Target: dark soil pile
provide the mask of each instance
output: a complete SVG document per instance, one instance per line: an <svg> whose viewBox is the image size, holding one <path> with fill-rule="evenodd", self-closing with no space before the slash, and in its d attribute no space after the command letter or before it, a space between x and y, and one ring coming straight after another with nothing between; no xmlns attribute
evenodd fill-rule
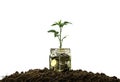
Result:
<svg viewBox="0 0 120 82"><path fill-rule="evenodd" d="M120 82L120 79L119 79L116 77L115 76L111 77L108 76L103 73L95 73L79 70L72 70L68 71L58 72L53 71L46 68L45 69L41 70L43 69L38 69L30 70L26 72L20 72L22 73L16 72L14 73L9 76L4 77L0 82Z"/></svg>

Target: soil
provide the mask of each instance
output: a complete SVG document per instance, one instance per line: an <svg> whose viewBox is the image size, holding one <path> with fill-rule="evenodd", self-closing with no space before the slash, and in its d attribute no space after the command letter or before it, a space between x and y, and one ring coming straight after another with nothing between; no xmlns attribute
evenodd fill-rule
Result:
<svg viewBox="0 0 120 82"><path fill-rule="evenodd" d="M106 75L103 73L96 73L90 72L79 70L72 70L60 72L55 72L57 71L50 70L46 68L42 69L32 69L26 72L22 72L20 73L16 71L16 72L8 76L5 76L0 82L120 82L120 78L119 80L116 76L111 77Z"/></svg>

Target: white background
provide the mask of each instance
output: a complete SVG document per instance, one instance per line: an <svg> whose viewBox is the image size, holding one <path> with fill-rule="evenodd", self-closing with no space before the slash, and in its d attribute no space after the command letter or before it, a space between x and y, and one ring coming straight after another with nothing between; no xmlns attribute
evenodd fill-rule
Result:
<svg viewBox="0 0 120 82"><path fill-rule="evenodd" d="M0 76L8 75L13 73L16 71L26 71L30 69L42 69L45 67L49 68L49 52L50 48L54 48L59 46L57 38L54 38L52 34L48 34L47 32L48 30L54 28L58 28L56 27L51 27L51 23L52 24L56 21L60 20L72 22L72 25L68 25L63 29L64 35L70 35L64 40L63 47L67 48L71 48L72 64L72 69L80 69L88 71L91 71L95 73L97 72L101 73L102 72L110 76L116 76L120 79L120 1L118 0L0 0Z"/></svg>

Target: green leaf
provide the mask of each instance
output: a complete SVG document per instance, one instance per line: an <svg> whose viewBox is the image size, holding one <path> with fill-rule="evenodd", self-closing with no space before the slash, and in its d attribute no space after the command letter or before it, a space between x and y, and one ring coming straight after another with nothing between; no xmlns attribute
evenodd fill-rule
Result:
<svg viewBox="0 0 120 82"><path fill-rule="evenodd" d="M57 37L59 33L58 31L54 30L49 30L48 33L54 33L54 37Z"/></svg>
<svg viewBox="0 0 120 82"><path fill-rule="evenodd" d="M58 25L60 27L64 26L63 25L61 21L61 20L57 22L56 22L50 26L54 26Z"/></svg>
<svg viewBox="0 0 120 82"><path fill-rule="evenodd" d="M57 22L59 23L58 24L60 25L61 24L61 20Z"/></svg>
<svg viewBox="0 0 120 82"><path fill-rule="evenodd" d="M56 22L50 26L54 26L58 25L60 28L64 26L64 25L71 24L73 23L66 21L62 22L60 19L58 22Z"/></svg>
<svg viewBox="0 0 120 82"><path fill-rule="evenodd" d="M65 35L62 39L62 41L66 38L68 37L66 36Z"/></svg>
<svg viewBox="0 0 120 82"><path fill-rule="evenodd" d="M71 24L73 23L66 21L65 20L64 25Z"/></svg>
<svg viewBox="0 0 120 82"><path fill-rule="evenodd" d="M60 21L56 22L55 23L50 26L53 26L58 25L58 27L61 23L61 19Z"/></svg>
<svg viewBox="0 0 120 82"><path fill-rule="evenodd" d="M50 26L53 26L57 25L59 24L55 23Z"/></svg>

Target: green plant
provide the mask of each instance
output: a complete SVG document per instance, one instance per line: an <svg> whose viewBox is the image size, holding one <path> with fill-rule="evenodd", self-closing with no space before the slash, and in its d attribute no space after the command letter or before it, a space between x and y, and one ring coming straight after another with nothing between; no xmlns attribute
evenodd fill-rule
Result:
<svg viewBox="0 0 120 82"><path fill-rule="evenodd" d="M48 33L53 33L55 38L56 37L57 37L59 41L59 48L62 48L62 45L63 41L67 36L62 37L62 30L64 26L68 24L73 24L67 21L62 22L61 20L57 22L56 22L50 26L59 26L59 31L57 31L53 29L49 30Z"/></svg>

